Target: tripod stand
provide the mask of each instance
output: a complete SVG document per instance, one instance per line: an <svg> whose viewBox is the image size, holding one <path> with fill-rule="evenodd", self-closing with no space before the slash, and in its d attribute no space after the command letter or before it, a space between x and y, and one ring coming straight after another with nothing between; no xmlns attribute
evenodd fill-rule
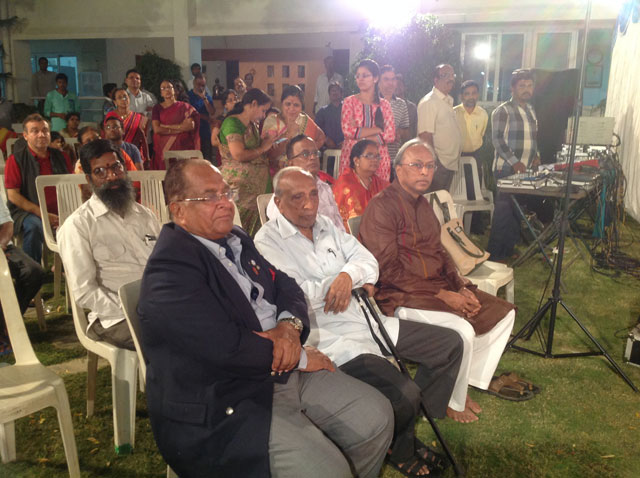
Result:
<svg viewBox="0 0 640 478"><path fill-rule="evenodd" d="M564 253L564 247L568 226L568 217L573 171L578 133L578 127L581 110L586 58L586 44L588 35L591 12L592 0L589 0L585 20L585 30L582 46L582 62L580 71L575 112L575 120L573 124L572 139L566 183L566 189L563 201L563 209L560 221L560 229L558 237L558 252L552 296L547 301L508 343L505 350L512 348L547 358L560 358L603 355L615 370L635 392L639 392L634 384L602 346L564 302L560 295L562 268ZM553 342L558 306L563 308L593 343L597 347L598 351L553 354ZM515 345L515 342L526 334L529 338L540 325L547 312L550 312L546 350L542 353Z"/></svg>
<svg viewBox="0 0 640 478"><path fill-rule="evenodd" d="M378 327L388 349L391 353L399 368L401 373L411 379L412 379L410 374L399 354L382 321L377 309L369 298L367 292L362 288L352 289L352 294L358 302L367 320L369 321L369 316L373 317L373 320L377 323ZM453 454L441 433L434 419L421 399L420 406L422 413L428 421L438 440L442 446L445 453L451 464L453 465L454 471L457 477L464 477L464 472L459 466Z"/></svg>

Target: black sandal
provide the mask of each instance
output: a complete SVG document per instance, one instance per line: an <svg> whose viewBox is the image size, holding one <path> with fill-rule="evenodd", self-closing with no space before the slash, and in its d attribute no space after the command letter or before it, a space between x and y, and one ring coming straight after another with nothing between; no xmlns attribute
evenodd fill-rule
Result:
<svg viewBox="0 0 640 478"><path fill-rule="evenodd" d="M450 462L446 458L445 456L438 452L432 447L427 445L422 442L416 437L414 437L414 440L416 452L430 468L436 467L444 470L450 466Z"/></svg>
<svg viewBox="0 0 640 478"><path fill-rule="evenodd" d="M433 478L437 478L441 476L440 470L438 470L435 466L431 466L416 453L401 464L396 462L389 458L389 464L405 476L409 477L426 478L426 477ZM428 470L428 474L420 474L420 471L424 465Z"/></svg>

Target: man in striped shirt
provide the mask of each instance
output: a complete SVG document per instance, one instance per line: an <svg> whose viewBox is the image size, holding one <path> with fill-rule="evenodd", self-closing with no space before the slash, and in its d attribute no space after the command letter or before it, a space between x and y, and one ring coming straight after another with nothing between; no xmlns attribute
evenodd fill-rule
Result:
<svg viewBox="0 0 640 478"><path fill-rule="evenodd" d="M409 117L408 108L406 102L394 94L397 86L395 69L390 65L383 65L380 70L380 78L379 83L380 95L390 103L394 118L396 136L395 141L386 145L392 162L402 144L409 139Z"/></svg>
<svg viewBox="0 0 640 478"><path fill-rule="evenodd" d="M492 114L492 142L495 149L494 174L496 180L517 173L523 173L528 169L537 169L540 163L537 147L537 121L534 109L530 103L534 89L534 78L531 70L514 70L511 81L512 98L495 109ZM506 260L512 256L514 247L520 236L520 219L509 194L498 193L496 200L491 231L487 249L493 260Z"/></svg>

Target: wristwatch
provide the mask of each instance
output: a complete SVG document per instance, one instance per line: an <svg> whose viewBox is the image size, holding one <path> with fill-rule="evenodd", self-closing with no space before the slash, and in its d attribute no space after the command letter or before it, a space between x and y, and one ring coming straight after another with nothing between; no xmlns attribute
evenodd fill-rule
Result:
<svg viewBox="0 0 640 478"><path fill-rule="evenodd" d="M292 316L290 317L285 317L281 319L278 320L279 324L281 322L285 322L289 323L294 327L296 331L300 333L302 332L304 327L302 322L299 318Z"/></svg>

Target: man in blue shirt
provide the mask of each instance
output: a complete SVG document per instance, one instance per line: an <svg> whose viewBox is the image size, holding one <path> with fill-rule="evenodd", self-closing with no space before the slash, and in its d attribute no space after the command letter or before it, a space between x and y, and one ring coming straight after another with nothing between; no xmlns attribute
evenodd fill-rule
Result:
<svg viewBox="0 0 640 478"><path fill-rule="evenodd" d="M324 146L328 149L340 149L344 140L344 136L341 125L342 95L343 95L342 88L339 83L335 82L330 84L328 88L330 103L317 111L315 119L317 125L322 129L326 136Z"/></svg>
<svg viewBox="0 0 640 478"><path fill-rule="evenodd" d="M204 158L211 161L212 157L211 130L210 119L214 117L215 109L212 97L206 91L206 78L202 73L198 73L194 76L193 87L188 93L190 103L196 109L200 115L200 125L199 129L201 148Z"/></svg>

